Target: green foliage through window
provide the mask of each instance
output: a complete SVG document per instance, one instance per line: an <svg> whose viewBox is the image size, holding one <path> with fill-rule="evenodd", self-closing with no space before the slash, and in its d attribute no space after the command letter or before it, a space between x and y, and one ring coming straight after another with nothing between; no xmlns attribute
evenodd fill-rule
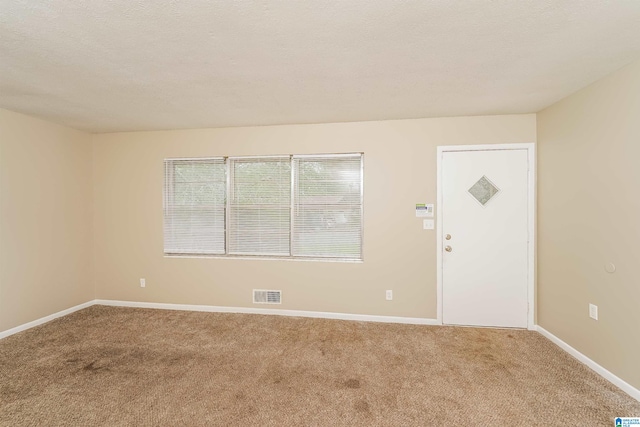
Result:
<svg viewBox="0 0 640 427"><path fill-rule="evenodd" d="M236 254L299 257L362 259L362 190L363 180L362 155L323 155L255 158L165 159L165 254Z"/></svg>

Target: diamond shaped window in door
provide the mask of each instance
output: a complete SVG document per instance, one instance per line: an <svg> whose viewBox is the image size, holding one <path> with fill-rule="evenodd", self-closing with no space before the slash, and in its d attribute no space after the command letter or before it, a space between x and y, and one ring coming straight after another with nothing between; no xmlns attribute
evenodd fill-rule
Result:
<svg viewBox="0 0 640 427"><path fill-rule="evenodd" d="M500 191L486 176L482 176L468 191L480 204L484 206Z"/></svg>

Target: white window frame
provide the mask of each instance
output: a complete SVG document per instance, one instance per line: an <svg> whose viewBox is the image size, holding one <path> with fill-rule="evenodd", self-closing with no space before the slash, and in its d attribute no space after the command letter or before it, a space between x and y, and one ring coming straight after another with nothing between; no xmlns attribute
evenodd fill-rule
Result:
<svg viewBox="0 0 640 427"><path fill-rule="evenodd" d="M167 252L166 243L167 237L165 233L170 229L173 231L175 230L172 225L176 219L174 213L177 208L174 203L176 182L175 179L175 169L176 163L185 163L189 162L200 163L209 163L222 162L225 169L227 163L225 157L208 157L206 158L175 158L165 159L164 164L163 212L163 238L165 255L182 256L182 255L189 256L192 252ZM198 253L200 255L206 256L213 255L223 255L226 251L226 240L223 245L222 251L210 251ZM223 220L224 227L226 227L226 216ZM225 184L228 179L225 175ZM166 224L171 224L168 228ZM226 215L226 208L224 211ZM224 232L226 235L226 228Z"/></svg>
<svg viewBox="0 0 640 427"><path fill-rule="evenodd" d="M279 161L288 160L290 167L292 166L292 156L252 156L250 157L229 157L225 158L227 174L226 186L227 190L226 195L225 240L225 254L237 257L247 256L270 257L281 257L287 255L256 251L254 252L243 252L236 249L234 252L231 247L231 233L232 235L231 219L234 213L233 208L234 188L236 176L235 177L234 163L252 161L260 162L265 161ZM289 201L289 256L291 253L291 239L292 227L291 223L292 217L290 208L292 203ZM291 191L292 185L290 185L289 196L292 197ZM289 180L294 177L290 172ZM261 206L265 206L263 203Z"/></svg>
<svg viewBox="0 0 640 427"><path fill-rule="evenodd" d="M166 158L165 161L200 161L224 159L226 172L225 217L225 234L224 253L167 253L165 248L164 256L174 258L221 258L244 259L291 260L341 262L364 262L364 153L355 153L309 154L297 155L233 156L192 157L188 158ZM294 191L297 180L295 174L294 159L320 159L360 157L360 250L359 257L293 255L293 235L295 224L295 217L294 213L295 205ZM288 157L291 164L291 189L289 255L251 254L239 254L229 253L229 228L230 202L229 198L231 190L232 178L231 164L230 160L256 160L277 158ZM163 195L165 201L172 196L169 192L174 185L167 176L165 167Z"/></svg>

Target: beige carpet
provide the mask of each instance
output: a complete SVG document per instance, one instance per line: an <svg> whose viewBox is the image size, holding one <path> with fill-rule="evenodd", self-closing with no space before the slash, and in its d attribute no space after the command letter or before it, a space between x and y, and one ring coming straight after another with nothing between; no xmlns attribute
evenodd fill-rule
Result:
<svg viewBox="0 0 640 427"><path fill-rule="evenodd" d="M375 425L386 426L613 426L614 416L640 416L640 403L627 396L535 332L503 330L383 324L267 316L168 311L95 306L0 341L0 425L5 426L254 426L295 426Z"/></svg>

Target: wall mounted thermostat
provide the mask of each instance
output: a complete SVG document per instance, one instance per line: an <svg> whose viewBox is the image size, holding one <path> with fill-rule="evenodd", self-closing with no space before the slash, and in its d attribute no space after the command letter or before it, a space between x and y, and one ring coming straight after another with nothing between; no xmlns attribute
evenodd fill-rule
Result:
<svg viewBox="0 0 640 427"><path fill-rule="evenodd" d="M432 204L416 204L416 217L433 217L434 215L434 205Z"/></svg>

